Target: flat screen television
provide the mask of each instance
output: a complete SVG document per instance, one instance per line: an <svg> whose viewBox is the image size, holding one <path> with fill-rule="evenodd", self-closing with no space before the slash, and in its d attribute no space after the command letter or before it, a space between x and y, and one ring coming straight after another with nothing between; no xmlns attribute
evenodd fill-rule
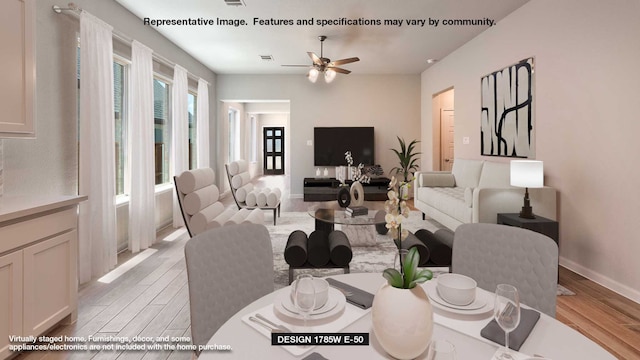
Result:
<svg viewBox="0 0 640 360"><path fill-rule="evenodd" d="M367 165L374 165L374 127L314 127L314 166L336 166L347 165L344 155L346 151L351 151L355 167L360 163Z"/></svg>

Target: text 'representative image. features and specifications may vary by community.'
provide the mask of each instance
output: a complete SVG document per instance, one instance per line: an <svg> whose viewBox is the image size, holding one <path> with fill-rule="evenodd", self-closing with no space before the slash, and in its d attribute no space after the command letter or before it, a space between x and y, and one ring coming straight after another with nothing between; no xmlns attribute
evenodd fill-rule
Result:
<svg viewBox="0 0 640 360"><path fill-rule="evenodd" d="M230 26L234 27L251 26L319 26L323 27L328 26L382 26L405 27L428 27L451 26L494 26L496 21L488 18L460 19L414 18L373 19L361 18L349 18L345 17L329 19L310 18L292 19L261 18L255 17L251 19L211 18L205 18L201 17L193 18L166 18L165 19L144 17L143 20L144 25L157 27L164 26Z"/></svg>

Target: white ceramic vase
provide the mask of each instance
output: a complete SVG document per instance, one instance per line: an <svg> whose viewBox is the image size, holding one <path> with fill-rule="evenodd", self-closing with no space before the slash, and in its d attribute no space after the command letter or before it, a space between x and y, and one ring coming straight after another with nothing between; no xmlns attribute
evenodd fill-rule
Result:
<svg viewBox="0 0 640 360"><path fill-rule="evenodd" d="M354 181L351 186L350 188L351 202L351 206L362 206L364 203L364 192L363 185L358 181Z"/></svg>
<svg viewBox="0 0 640 360"><path fill-rule="evenodd" d="M385 283L375 295L372 307L372 320L373 330L378 341L384 350L393 357L399 359L414 359L424 352L430 344L433 331L433 310L427 295L420 284L412 289L401 289L395 288Z"/></svg>

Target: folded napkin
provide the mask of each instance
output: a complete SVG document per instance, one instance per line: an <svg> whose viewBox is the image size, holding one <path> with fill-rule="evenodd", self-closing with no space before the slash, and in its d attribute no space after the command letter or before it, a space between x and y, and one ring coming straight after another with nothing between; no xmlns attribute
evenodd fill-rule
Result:
<svg viewBox="0 0 640 360"><path fill-rule="evenodd" d="M311 353L302 359L303 360L329 360L317 352L313 352Z"/></svg>
<svg viewBox="0 0 640 360"><path fill-rule="evenodd" d="M331 278L326 278L327 282L332 286L336 288L345 292L352 293L347 297L345 293L346 301L354 305L364 309L368 309L372 306L374 295L370 293Z"/></svg>
<svg viewBox="0 0 640 360"><path fill-rule="evenodd" d="M530 309L525 309L521 308L521 318L518 327L509 334L509 347L514 350L518 351L527 338L540 317L540 312ZM494 319L485 326L481 331L481 336L502 345L505 343L505 332L500 327Z"/></svg>

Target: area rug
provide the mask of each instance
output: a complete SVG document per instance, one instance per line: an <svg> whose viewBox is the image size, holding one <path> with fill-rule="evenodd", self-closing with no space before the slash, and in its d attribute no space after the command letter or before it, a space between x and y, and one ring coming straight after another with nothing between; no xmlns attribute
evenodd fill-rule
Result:
<svg viewBox="0 0 640 360"><path fill-rule="evenodd" d="M277 219L277 225L272 225L272 221L267 227L271 235L274 258L276 289L288 285L288 266L284 259L283 253L289 234L296 230L302 230L308 235L315 230L315 220L307 212L282 212L281 217ZM394 243L388 235L381 235L374 231L376 239L376 246L358 247L352 247L353 256L350 266L351 273L382 273L384 269L393 266L396 250ZM426 229L433 232L442 226L430 220L422 220L421 213L413 210L403 224L407 230L414 232L420 229ZM342 269L313 269L312 273L316 276L322 276L342 273ZM296 270L295 276L306 271L304 270ZM336 229L340 230L340 225L336 225ZM264 220L269 223L269 218Z"/></svg>
<svg viewBox="0 0 640 360"><path fill-rule="evenodd" d="M276 289L288 286L288 266L284 259L284 250L289 234L297 229L303 231L308 235L315 230L315 220L307 212L282 212L281 217L277 219L277 225L274 226L271 219L265 219L271 238L274 257L274 263L275 277L274 281ZM350 272L355 273L382 273L384 269L392 266L396 255L396 248L391 238L387 235L381 235L374 231L377 245L364 247L352 247L353 258L350 264ZM434 232L443 226L438 223L429 219L423 221L420 211L411 211L409 218L404 220L403 225L408 230L415 233L417 230L424 229ZM295 275L310 271L314 276L328 276L342 273L342 269L313 269L311 270L296 270ZM557 296L575 295L574 293L558 284ZM437 268L433 271L448 271L448 268L439 269ZM340 225L336 225L336 229L340 229Z"/></svg>

